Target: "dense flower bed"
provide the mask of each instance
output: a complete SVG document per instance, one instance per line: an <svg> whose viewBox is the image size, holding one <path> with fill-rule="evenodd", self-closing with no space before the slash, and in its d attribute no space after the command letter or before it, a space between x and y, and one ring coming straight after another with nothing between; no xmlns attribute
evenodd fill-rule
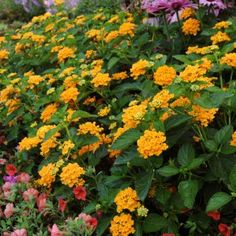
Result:
<svg viewBox="0 0 236 236"><path fill-rule="evenodd" d="M71 18L64 12L59 12L54 15L48 13L34 18L14 34L0 37L0 130L2 188L0 200L1 208L1 229L4 235L49 235L92 235L96 229L96 235L184 235L229 235L235 233L236 161L235 156L236 148L235 115L236 101L235 78L236 56L236 37L235 18L218 19L209 13L207 7L196 10L187 8L179 15L179 21L170 25L160 23L157 28L143 23L147 21L142 14L122 12L115 14L100 9L99 13Z"/></svg>

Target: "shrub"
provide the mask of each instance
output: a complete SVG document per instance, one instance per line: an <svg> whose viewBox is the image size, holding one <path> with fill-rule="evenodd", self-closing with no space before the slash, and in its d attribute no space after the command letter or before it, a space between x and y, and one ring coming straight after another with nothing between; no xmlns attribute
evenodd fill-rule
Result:
<svg viewBox="0 0 236 236"><path fill-rule="evenodd" d="M204 8L195 12L191 17L169 25L160 25L155 27L142 23L144 15L140 13L134 14L123 12L112 13L108 10L101 10L95 14L82 15L70 19L64 11L53 15L48 13L34 18L14 35L7 35L1 39L0 59L1 63L0 103L1 135L2 148L17 161L17 167L32 174L39 190L48 192L55 198L61 197L69 202L68 216L73 212L92 215L98 217L97 235L103 235L110 231L114 235L128 235L134 232L138 235L172 235L216 235L219 231L223 236L235 231L234 215L236 190L235 162L235 68L236 64L235 43L235 19L231 18L221 21L207 14ZM194 29L192 22L198 22ZM82 219L89 219L84 214Z"/></svg>

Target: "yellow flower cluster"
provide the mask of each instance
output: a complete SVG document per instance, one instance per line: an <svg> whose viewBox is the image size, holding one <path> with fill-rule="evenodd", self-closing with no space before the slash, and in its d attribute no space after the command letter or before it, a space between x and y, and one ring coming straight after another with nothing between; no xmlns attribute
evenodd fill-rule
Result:
<svg viewBox="0 0 236 236"><path fill-rule="evenodd" d="M128 22L123 23L121 26L120 24L119 33L121 35L128 35L132 37L134 36L134 33L136 26L134 23Z"/></svg>
<svg viewBox="0 0 236 236"><path fill-rule="evenodd" d="M69 163L69 164L62 168L62 171L60 175L61 181L63 184L68 186L71 187L75 186L82 182L80 178L81 178L81 174L82 176L85 172L85 170L76 163Z"/></svg>
<svg viewBox="0 0 236 236"><path fill-rule="evenodd" d="M56 147L57 146L57 142L55 137L52 137L47 140L42 142L40 148L40 152L41 150L40 155L41 155L45 157L49 154L50 150Z"/></svg>
<svg viewBox="0 0 236 236"><path fill-rule="evenodd" d="M62 92L60 96L61 100L65 102L65 103L69 103L70 101L74 101L74 103L77 99L77 95L78 97L79 93L78 89L74 87L71 87L67 89Z"/></svg>
<svg viewBox="0 0 236 236"><path fill-rule="evenodd" d="M204 55L206 54L215 53L213 52L217 50L220 48L216 45L209 45L211 46L200 47L198 46L188 47L188 51L187 49L186 54L192 54L192 53Z"/></svg>
<svg viewBox="0 0 236 236"><path fill-rule="evenodd" d="M70 58L74 58L75 56L75 49L67 47L65 47L61 48L58 52L58 61L59 63L63 63L66 59Z"/></svg>
<svg viewBox="0 0 236 236"><path fill-rule="evenodd" d="M125 127L131 128L135 128L141 121L146 113L147 106L147 102L145 101L138 105L134 105L129 107L125 109L124 110L122 116L122 120L125 125Z"/></svg>
<svg viewBox="0 0 236 236"><path fill-rule="evenodd" d="M42 140L37 137L26 137L22 139L19 144L19 151L28 150L29 150L37 146L41 141Z"/></svg>
<svg viewBox="0 0 236 236"><path fill-rule="evenodd" d="M106 35L105 40L105 42L108 43L112 41L112 40L117 38L119 35L119 31L115 30L110 32Z"/></svg>
<svg viewBox="0 0 236 236"><path fill-rule="evenodd" d="M216 23L214 27L212 28L217 29L225 29L229 28L229 27L232 23L229 21L221 21L217 23Z"/></svg>
<svg viewBox="0 0 236 236"><path fill-rule="evenodd" d="M117 206L117 212L120 213L124 210L128 210L131 212L135 211L135 210L141 206L138 196L135 190L134 190L130 187L129 187L125 189L120 191L116 196L114 200Z"/></svg>
<svg viewBox="0 0 236 236"><path fill-rule="evenodd" d="M210 109L204 108L198 105L193 105L192 107L192 111L188 113L195 118L194 119L202 125L202 126L206 127L208 126L210 122L212 122L215 117L216 112L217 114L218 109L216 108L212 108Z"/></svg>
<svg viewBox="0 0 236 236"><path fill-rule="evenodd" d="M164 89L158 93L154 96L152 100L149 104L151 108L155 109L160 108L165 108L169 107L169 102L173 97L174 99L174 94L172 94L166 89Z"/></svg>
<svg viewBox="0 0 236 236"><path fill-rule="evenodd" d="M123 80L128 78L127 72L117 72L119 73L115 73L112 75L112 79L115 80Z"/></svg>
<svg viewBox="0 0 236 236"><path fill-rule="evenodd" d="M211 40L213 45L218 44L224 42L230 41L231 40L228 34L224 32L218 31L220 32L218 32L210 38Z"/></svg>
<svg viewBox="0 0 236 236"><path fill-rule="evenodd" d="M6 49L2 49L4 50L0 50L0 61L3 60L8 59L9 53Z"/></svg>
<svg viewBox="0 0 236 236"><path fill-rule="evenodd" d="M79 135L83 135L88 134L93 135L99 137L100 137L101 133L103 130L103 128L97 125L96 122L85 122L87 123L82 123L84 124L79 125L79 128L77 134Z"/></svg>
<svg viewBox="0 0 236 236"><path fill-rule="evenodd" d="M145 130L144 134L138 139L137 144L138 148L137 149L141 156L146 159L150 157L155 155L158 156L164 151L167 150L168 146L165 142L166 141L166 137L164 133L159 131L160 132L158 132L154 130Z"/></svg>
<svg viewBox="0 0 236 236"><path fill-rule="evenodd" d="M37 75L30 75L28 79L28 83L30 88L32 88L36 85L37 85L45 79L41 76Z"/></svg>
<svg viewBox="0 0 236 236"><path fill-rule="evenodd" d="M236 130L232 135L231 142L230 140L230 145L235 146L236 146Z"/></svg>
<svg viewBox="0 0 236 236"><path fill-rule="evenodd" d="M184 71L181 72L179 76L183 81L192 83L193 82L198 81L200 77L202 77L212 66L212 62L207 59L203 59L201 64L192 65L188 65L184 70Z"/></svg>
<svg viewBox="0 0 236 236"><path fill-rule="evenodd" d="M111 109L109 107L105 107L103 108L98 111L98 115L101 117L104 117L108 115Z"/></svg>
<svg viewBox="0 0 236 236"><path fill-rule="evenodd" d="M229 53L225 54L221 59L220 62L221 64L225 64L232 67L236 68L236 53Z"/></svg>
<svg viewBox="0 0 236 236"><path fill-rule="evenodd" d="M53 103L48 105L47 105L41 114L41 117L40 117L43 122L46 122L50 120L53 114L57 111L58 107L58 104L57 103Z"/></svg>
<svg viewBox="0 0 236 236"><path fill-rule="evenodd" d="M92 80L91 82L95 88L102 86L107 86L111 80L111 79L108 73L98 73Z"/></svg>
<svg viewBox="0 0 236 236"><path fill-rule="evenodd" d="M47 165L43 166L41 170L38 172L40 176L40 179L37 180L37 182L39 185L44 186L48 188L50 188L52 184L53 183L55 182L56 174L56 167L54 163L50 163Z"/></svg>
<svg viewBox="0 0 236 236"><path fill-rule="evenodd" d="M191 104L191 102L187 97L181 96L180 97L175 100L175 101L170 104L170 107L174 108L177 107L183 107L187 106Z"/></svg>
<svg viewBox="0 0 236 236"><path fill-rule="evenodd" d="M170 85L173 81L176 76L176 72L174 68L166 65L158 67L154 74L154 82L159 85L162 86Z"/></svg>
<svg viewBox="0 0 236 236"><path fill-rule="evenodd" d="M132 68L130 69L131 75L134 79L139 79L137 78L141 75L144 75L145 74L147 69L149 66L149 62L146 60L140 59L142 60L140 60L132 65Z"/></svg>
<svg viewBox="0 0 236 236"><path fill-rule="evenodd" d="M195 15L195 10L193 8L187 7L189 8L185 8L182 12L181 11L180 18L184 20Z"/></svg>
<svg viewBox="0 0 236 236"><path fill-rule="evenodd" d="M182 28L182 32L186 35L192 35L196 36L197 34L200 30L200 22L196 19L190 18L186 20L183 24Z"/></svg>
<svg viewBox="0 0 236 236"><path fill-rule="evenodd" d="M45 136L47 133L48 132L53 129L56 128L56 125L43 125L45 126L40 127L37 132L36 135L39 139L43 140L45 137ZM53 137L59 137L60 135L58 132L54 134Z"/></svg>
<svg viewBox="0 0 236 236"><path fill-rule="evenodd" d="M135 233L134 224L134 220L133 220L131 215L129 214L121 213L121 214L114 217L111 222L110 231L112 235L113 236L128 236Z"/></svg>
<svg viewBox="0 0 236 236"><path fill-rule="evenodd" d="M93 29L89 30L87 33L86 31L86 36L89 38L93 39L97 41L101 41L103 38L103 34L105 33L101 30L97 29Z"/></svg>
<svg viewBox="0 0 236 236"><path fill-rule="evenodd" d="M66 141L63 141L65 142L61 145L60 149L62 150L62 155L67 155L70 150L74 148L75 144L70 140Z"/></svg>

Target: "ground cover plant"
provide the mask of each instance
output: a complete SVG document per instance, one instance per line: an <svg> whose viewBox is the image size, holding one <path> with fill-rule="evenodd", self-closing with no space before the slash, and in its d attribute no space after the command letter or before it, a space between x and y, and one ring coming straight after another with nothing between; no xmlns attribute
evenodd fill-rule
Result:
<svg viewBox="0 0 236 236"><path fill-rule="evenodd" d="M236 92L235 88L236 46L236 28L235 7L231 2L211 1L193 2L172 0L167 6L165 1L144 1L133 5L137 10L133 12L102 8L95 12L75 16L63 10L63 0L54 14L48 12L34 18L14 33L7 33L0 38L0 177L0 230L3 235L61 235L137 235L170 235L221 235L228 236L236 234L236 158Z"/></svg>

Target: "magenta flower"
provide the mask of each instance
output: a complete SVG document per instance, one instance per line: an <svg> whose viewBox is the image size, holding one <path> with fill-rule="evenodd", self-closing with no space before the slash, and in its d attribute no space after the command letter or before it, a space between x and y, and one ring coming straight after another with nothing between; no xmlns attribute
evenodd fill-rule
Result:
<svg viewBox="0 0 236 236"><path fill-rule="evenodd" d="M197 8L197 6L198 5L194 4L188 0L168 0L170 1L162 0L144 0L142 3L142 9L146 10L149 13L155 13L164 12L167 16L167 18L168 22L172 23L176 21L177 21L177 11L179 14L186 8Z"/></svg>
<svg viewBox="0 0 236 236"><path fill-rule="evenodd" d="M165 0L144 0L142 3L142 9L146 10L149 13L157 13L161 11L166 11L169 7L169 3Z"/></svg>
<svg viewBox="0 0 236 236"><path fill-rule="evenodd" d="M213 12L217 17L219 14L220 10L226 9L226 5L220 0L199 0L199 4L210 7L212 7L213 11Z"/></svg>

